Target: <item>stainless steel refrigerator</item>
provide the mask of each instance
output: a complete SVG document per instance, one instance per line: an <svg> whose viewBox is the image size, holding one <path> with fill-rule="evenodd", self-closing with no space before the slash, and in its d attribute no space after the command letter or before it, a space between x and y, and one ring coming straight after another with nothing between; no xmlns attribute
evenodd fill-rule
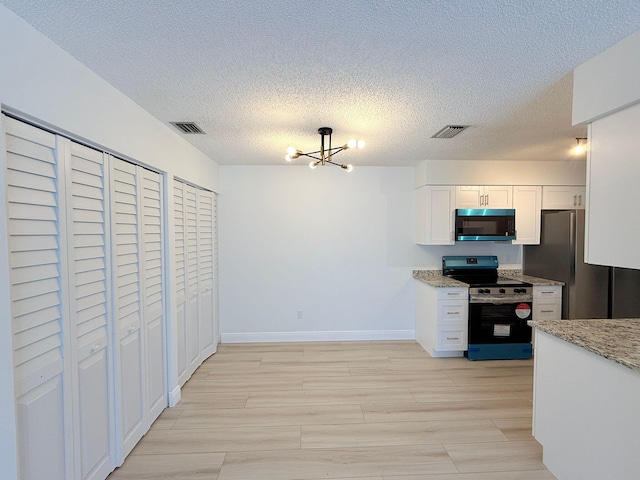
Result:
<svg viewBox="0 0 640 480"><path fill-rule="evenodd" d="M640 270L626 269L584 264L584 248L585 214L584 210L570 210L566 211L542 211L540 245L525 246L523 250L523 272L530 275L564 282L562 319L591 318L613 318L640 317Z"/></svg>

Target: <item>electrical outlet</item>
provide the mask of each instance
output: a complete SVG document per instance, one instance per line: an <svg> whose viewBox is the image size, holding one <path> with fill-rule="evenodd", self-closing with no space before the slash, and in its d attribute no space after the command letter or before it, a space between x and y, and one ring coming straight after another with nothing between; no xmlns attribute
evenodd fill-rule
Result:
<svg viewBox="0 0 640 480"><path fill-rule="evenodd" d="M303 318L303 311L302 309L298 309L297 312L297 318L298 320L302 320Z"/></svg>

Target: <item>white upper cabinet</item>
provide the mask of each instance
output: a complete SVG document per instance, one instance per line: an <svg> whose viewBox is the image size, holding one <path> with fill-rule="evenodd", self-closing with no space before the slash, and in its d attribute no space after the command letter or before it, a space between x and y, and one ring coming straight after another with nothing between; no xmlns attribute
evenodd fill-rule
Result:
<svg viewBox="0 0 640 480"><path fill-rule="evenodd" d="M454 193L455 187L447 186L423 186L415 190L416 211L416 223L415 227L416 243L426 245L449 245L454 244L454 238L453 234L454 228L453 221L454 199Z"/></svg>
<svg viewBox="0 0 640 480"><path fill-rule="evenodd" d="M542 187L538 186L513 186L513 207L516 211L516 238L512 244L522 244L527 245L540 243L541 202L542 192Z"/></svg>
<svg viewBox="0 0 640 480"><path fill-rule="evenodd" d="M512 186L498 185L493 186L460 186L456 187L456 208L466 209L489 208L504 209L513 208L512 199L513 191Z"/></svg>
<svg viewBox="0 0 640 480"><path fill-rule="evenodd" d="M586 186L544 186L542 194L542 208L548 210L581 209L585 209L586 199Z"/></svg>

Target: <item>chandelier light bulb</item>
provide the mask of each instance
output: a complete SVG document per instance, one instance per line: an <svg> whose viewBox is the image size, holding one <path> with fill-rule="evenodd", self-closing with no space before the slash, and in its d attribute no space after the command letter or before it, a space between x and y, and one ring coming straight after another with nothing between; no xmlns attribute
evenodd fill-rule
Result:
<svg viewBox="0 0 640 480"><path fill-rule="evenodd" d="M297 153L297 149L295 147L291 146L289 146L286 151L289 156L292 157Z"/></svg>
<svg viewBox="0 0 640 480"><path fill-rule="evenodd" d="M353 171L353 165L349 164L346 167L346 172L350 173L351 172Z"/></svg>
<svg viewBox="0 0 640 480"><path fill-rule="evenodd" d="M292 155L289 154L285 155L285 159L287 162L291 162L292 160L291 156Z"/></svg>
<svg viewBox="0 0 640 480"><path fill-rule="evenodd" d="M347 143L347 147L350 148L355 148L357 145L357 141L354 139L350 139Z"/></svg>
<svg viewBox="0 0 640 480"><path fill-rule="evenodd" d="M314 169L318 166L318 162L315 162L313 161L309 163L309 167L312 169Z"/></svg>
<svg viewBox="0 0 640 480"><path fill-rule="evenodd" d="M574 148L574 155L582 155L584 152L585 154L585 148L581 145L579 145Z"/></svg>
<svg viewBox="0 0 640 480"><path fill-rule="evenodd" d="M365 144L365 141L363 140L358 140L357 142L357 146L359 149L364 148Z"/></svg>

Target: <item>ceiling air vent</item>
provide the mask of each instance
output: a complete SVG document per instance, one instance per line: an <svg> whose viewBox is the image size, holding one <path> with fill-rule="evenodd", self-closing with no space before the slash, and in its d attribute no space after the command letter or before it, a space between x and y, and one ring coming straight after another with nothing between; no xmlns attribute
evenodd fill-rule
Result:
<svg viewBox="0 0 640 480"><path fill-rule="evenodd" d="M470 125L447 125L433 135L431 138L451 138L466 129Z"/></svg>
<svg viewBox="0 0 640 480"><path fill-rule="evenodd" d="M206 134L196 123L192 122L169 122L173 125L180 130L183 134Z"/></svg>

